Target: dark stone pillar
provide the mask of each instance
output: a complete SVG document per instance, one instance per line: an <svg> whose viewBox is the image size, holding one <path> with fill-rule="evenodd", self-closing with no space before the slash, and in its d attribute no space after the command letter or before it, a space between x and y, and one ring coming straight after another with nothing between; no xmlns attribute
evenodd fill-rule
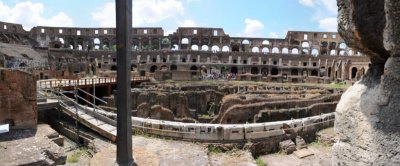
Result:
<svg viewBox="0 0 400 166"><path fill-rule="evenodd" d="M131 53L130 44L132 25L132 0L116 0L116 30L117 52L117 101L116 105L117 109L117 155L116 157L118 165L134 165L132 154L132 142L131 107L131 99L130 95L131 83L131 74L130 70L131 60L130 51Z"/></svg>

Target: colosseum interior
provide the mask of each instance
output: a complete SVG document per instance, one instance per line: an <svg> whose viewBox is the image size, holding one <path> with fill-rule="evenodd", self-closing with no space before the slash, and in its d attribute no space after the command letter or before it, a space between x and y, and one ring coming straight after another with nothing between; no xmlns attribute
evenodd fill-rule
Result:
<svg viewBox="0 0 400 166"><path fill-rule="evenodd" d="M244 144L250 141L254 143L255 155L279 150L279 143L286 140L296 140L300 137L308 143L315 141L317 131L333 126L336 106L346 88L362 78L371 66L369 57L347 46L341 36L336 32L322 32L288 31L285 38L261 38L231 37L221 28L179 28L171 34L165 36L163 28L132 28L131 51L131 73L133 78L147 78L151 81L132 84L131 96L132 100L132 124L136 133L143 133L181 140L220 143L235 143ZM0 22L0 68L19 70L30 73L38 82L57 80L72 80L116 77L116 28L82 28L37 26L26 32L20 24ZM93 82L93 86L82 86L83 91L76 94L82 98L76 101L81 105L85 105L83 101L93 100L99 115L112 121L116 120L115 96L116 85L107 85L101 84L95 87ZM75 88L64 87L65 95L73 99L74 95L66 94ZM50 112L45 115L49 119L58 115ZM0 117L0 122L5 120L12 121L11 117ZM38 103L42 96L38 93Z"/></svg>

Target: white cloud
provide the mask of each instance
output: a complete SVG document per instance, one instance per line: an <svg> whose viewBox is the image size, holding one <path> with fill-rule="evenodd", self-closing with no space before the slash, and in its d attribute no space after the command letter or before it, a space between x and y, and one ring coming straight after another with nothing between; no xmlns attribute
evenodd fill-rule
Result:
<svg viewBox="0 0 400 166"><path fill-rule="evenodd" d="M62 26L66 27L73 26L73 22L71 18L65 13L61 12L49 18L45 18L43 15L45 8L42 3L33 3L29 1L17 3L15 6L11 7L4 4L0 1L0 19L7 22L18 23L23 25L26 30L28 30L34 26L40 25L47 26Z"/></svg>
<svg viewBox="0 0 400 166"><path fill-rule="evenodd" d="M183 15L184 11L183 2L176 0L133 0L133 7L132 11L133 13L132 17L133 21L132 22L133 26L139 26L145 24L150 24L159 22L179 15ZM92 13L92 18L96 21L100 23L100 26L111 27L115 27L115 3L110 2L105 4Z"/></svg>
<svg viewBox="0 0 400 166"><path fill-rule="evenodd" d="M329 10L329 11L333 13L337 13L338 12L337 1L335 0L321 0L324 7Z"/></svg>
<svg viewBox="0 0 400 166"><path fill-rule="evenodd" d="M337 31L337 18L333 17L330 17L326 18L319 20L319 28L329 31Z"/></svg>
<svg viewBox="0 0 400 166"><path fill-rule="evenodd" d="M264 29L264 25L261 21L257 20L253 20L253 19L246 18L245 21L245 25L246 23L245 29L243 33L244 36L251 37L258 37L262 36L262 30Z"/></svg>
<svg viewBox="0 0 400 166"><path fill-rule="evenodd" d="M279 37L277 33L275 32L270 32L268 36L270 38L278 38Z"/></svg>
<svg viewBox="0 0 400 166"><path fill-rule="evenodd" d="M184 20L183 22L179 22L179 27L195 27L196 25L196 23L192 20Z"/></svg>
<svg viewBox="0 0 400 166"><path fill-rule="evenodd" d="M299 0L299 3L306 6L311 6L309 7L314 6L314 0Z"/></svg>

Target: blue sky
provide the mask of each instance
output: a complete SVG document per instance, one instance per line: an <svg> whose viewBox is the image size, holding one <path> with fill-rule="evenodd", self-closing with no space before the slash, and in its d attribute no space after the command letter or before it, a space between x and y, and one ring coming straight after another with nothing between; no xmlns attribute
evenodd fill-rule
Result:
<svg viewBox="0 0 400 166"><path fill-rule="evenodd" d="M179 27L213 27L224 28L225 32L232 36L265 37L276 37L283 38L288 30L307 31L336 31L336 21L337 13L336 0L133 0L133 26L138 27L162 27L167 34L174 31ZM115 27L115 0L0 0L0 21L13 22L23 24L25 29L29 29L35 25L52 26L99 27Z"/></svg>

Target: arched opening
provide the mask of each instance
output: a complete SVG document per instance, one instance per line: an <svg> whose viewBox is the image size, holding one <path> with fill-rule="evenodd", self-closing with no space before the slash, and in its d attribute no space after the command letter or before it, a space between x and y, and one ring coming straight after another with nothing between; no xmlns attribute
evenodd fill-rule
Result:
<svg viewBox="0 0 400 166"><path fill-rule="evenodd" d="M318 49L314 49L316 48L312 49L311 54L312 56L317 57L319 54Z"/></svg>
<svg viewBox="0 0 400 166"><path fill-rule="evenodd" d="M344 43L341 43L339 46L340 49L346 49L347 47L348 46Z"/></svg>
<svg viewBox="0 0 400 166"><path fill-rule="evenodd" d="M302 45L303 48L309 48L310 46L311 45L307 42L303 42Z"/></svg>
<svg viewBox="0 0 400 166"><path fill-rule="evenodd" d="M238 72L238 68L236 66L232 66L234 67L231 67L230 72L233 74L237 74Z"/></svg>
<svg viewBox="0 0 400 166"><path fill-rule="evenodd" d="M265 47L262 49L262 53L267 54L270 52L269 48Z"/></svg>
<svg viewBox="0 0 400 166"><path fill-rule="evenodd" d="M251 70L251 74L255 75L259 74L259 69L256 67L252 67Z"/></svg>
<svg viewBox="0 0 400 166"><path fill-rule="evenodd" d="M242 41L242 44L246 45L251 43L250 42L250 41L246 39Z"/></svg>
<svg viewBox="0 0 400 166"><path fill-rule="evenodd" d="M339 52L340 57L341 56L345 56L346 55L346 51L342 50Z"/></svg>
<svg viewBox="0 0 400 166"><path fill-rule="evenodd" d="M303 49L302 52L303 55L308 55L309 54L309 50L307 49Z"/></svg>
<svg viewBox="0 0 400 166"><path fill-rule="evenodd" d="M227 46L223 46L222 48L222 52L229 52L229 47Z"/></svg>
<svg viewBox="0 0 400 166"><path fill-rule="evenodd" d="M211 49L213 53L214 52L215 54L215 52L219 52L220 50L220 48L216 45L214 45L214 47L213 45Z"/></svg>
<svg viewBox="0 0 400 166"><path fill-rule="evenodd" d="M268 77L268 68L262 68L261 71L262 76L266 77L267 75Z"/></svg>
<svg viewBox="0 0 400 166"><path fill-rule="evenodd" d="M252 50L253 53L259 53L259 48L257 47L253 47Z"/></svg>
<svg viewBox="0 0 400 166"><path fill-rule="evenodd" d="M271 75L278 75L279 74L279 70L276 68L272 68L271 71Z"/></svg>
<svg viewBox="0 0 400 166"><path fill-rule="evenodd" d="M115 71L117 71L117 66L116 65L112 65L110 70Z"/></svg>
<svg viewBox="0 0 400 166"><path fill-rule="evenodd" d="M240 45L237 43L236 43L232 45L232 52L239 52L240 50Z"/></svg>
<svg viewBox="0 0 400 166"><path fill-rule="evenodd" d="M262 43L262 45L269 45L271 43L267 40L264 40Z"/></svg>
<svg viewBox="0 0 400 166"><path fill-rule="evenodd" d="M131 67L131 71L136 71L137 67L135 64L132 64ZM100 65L101 65L101 64L100 63ZM101 69L101 66L100 67Z"/></svg>
<svg viewBox="0 0 400 166"><path fill-rule="evenodd" d="M187 49L188 48L189 40L188 38L183 38L181 41L181 47L179 48L183 49Z"/></svg>
<svg viewBox="0 0 400 166"><path fill-rule="evenodd" d="M318 76L318 71L316 70L312 70L311 72L311 76Z"/></svg>
<svg viewBox="0 0 400 166"><path fill-rule="evenodd" d="M354 54L353 50L349 50L348 53L349 56L353 56Z"/></svg>
<svg viewBox="0 0 400 166"><path fill-rule="evenodd" d="M279 53L279 49L276 47L275 46L272 50L273 55L274 54L278 54Z"/></svg>
<svg viewBox="0 0 400 166"><path fill-rule="evenodd" d="M177 65L171 65L170 68L171 71L176 71L177 69Z"/></svg>
<svg viewBox="0 0 400 166"><path fill-rule="evenodd" d="M152 67L151 65L150 72L150 73L154 73L157 69L157 66L153 65Z"/></svg>
<svg viewBox="0 0 400 166"><path fill-rule="evenodd" d="M330 66L328 69L328 77L331 77L332 69Z"/></svg>
<svg viewBox="0 0 400 166"><path fill-rule="evenodd" d="M306 77L308 76L308 72L305 68L302 72L302 74L305 78Z"/></svg>
<svg viewBox="0 0 400 166"><path fill-rule="evenodd" d="M196 67L198 66L191 66L190 70L194 71L199 69Z"/></svg>
<svg viewBox="0 0 400 166"><path fill-rule="evenodd" d="M199 49L198 45L192 45L191 48L191 50L196 51L200 50Z"/></svg>
<svg viewBox="0 0 400 166"><path fill-rule="evenodd" d="M358 69L355 67L353 67L351 71L351 79L354 79L356 77Z"/></svg>
<svg viewBox="0 0 400 166"><path fill-rule="evenodd" d="M293 48L292 50L292 54L299 54L299 50L297 48Z"/></svg>
<svg viewBox="0 0 400 166"><path fill-rule="evenodd" d="M175 51L179 50L179 46L176 44L174 44L172 48L170 49L174 51Z"/></svg>
<svg viewBox="0 0 400 166"><path fill-rule="evenodd" d="M208 51L209 49L210 48L206 45L203 45L201 48L202 51Z"/></svg>
<svg viewBox="0 0 400 166"><path fill-rule="evenodd" d="M332 56L336 55L336 50L331 50L330 53L331 57Z"/></svg>
<svg viewBox="0 0 400 166"><path fill-rule="evenodd" d="M288 48L283 48L282 50L282 54L288 54L289 52Z"/></svg>
<svg viewBox="0 0 400 166"><path fill-rule="evenodd" d="M298 70L296 69L292 69L291 71L291 75L294 76L298 76Z"/></svg>
<svg viewBox="0 0 400 166"><path fill-rule="evenodd" d="M168 69L169 68L165 65L164 65L160 67L160 70L163 71L167 71Z"/></svg>

